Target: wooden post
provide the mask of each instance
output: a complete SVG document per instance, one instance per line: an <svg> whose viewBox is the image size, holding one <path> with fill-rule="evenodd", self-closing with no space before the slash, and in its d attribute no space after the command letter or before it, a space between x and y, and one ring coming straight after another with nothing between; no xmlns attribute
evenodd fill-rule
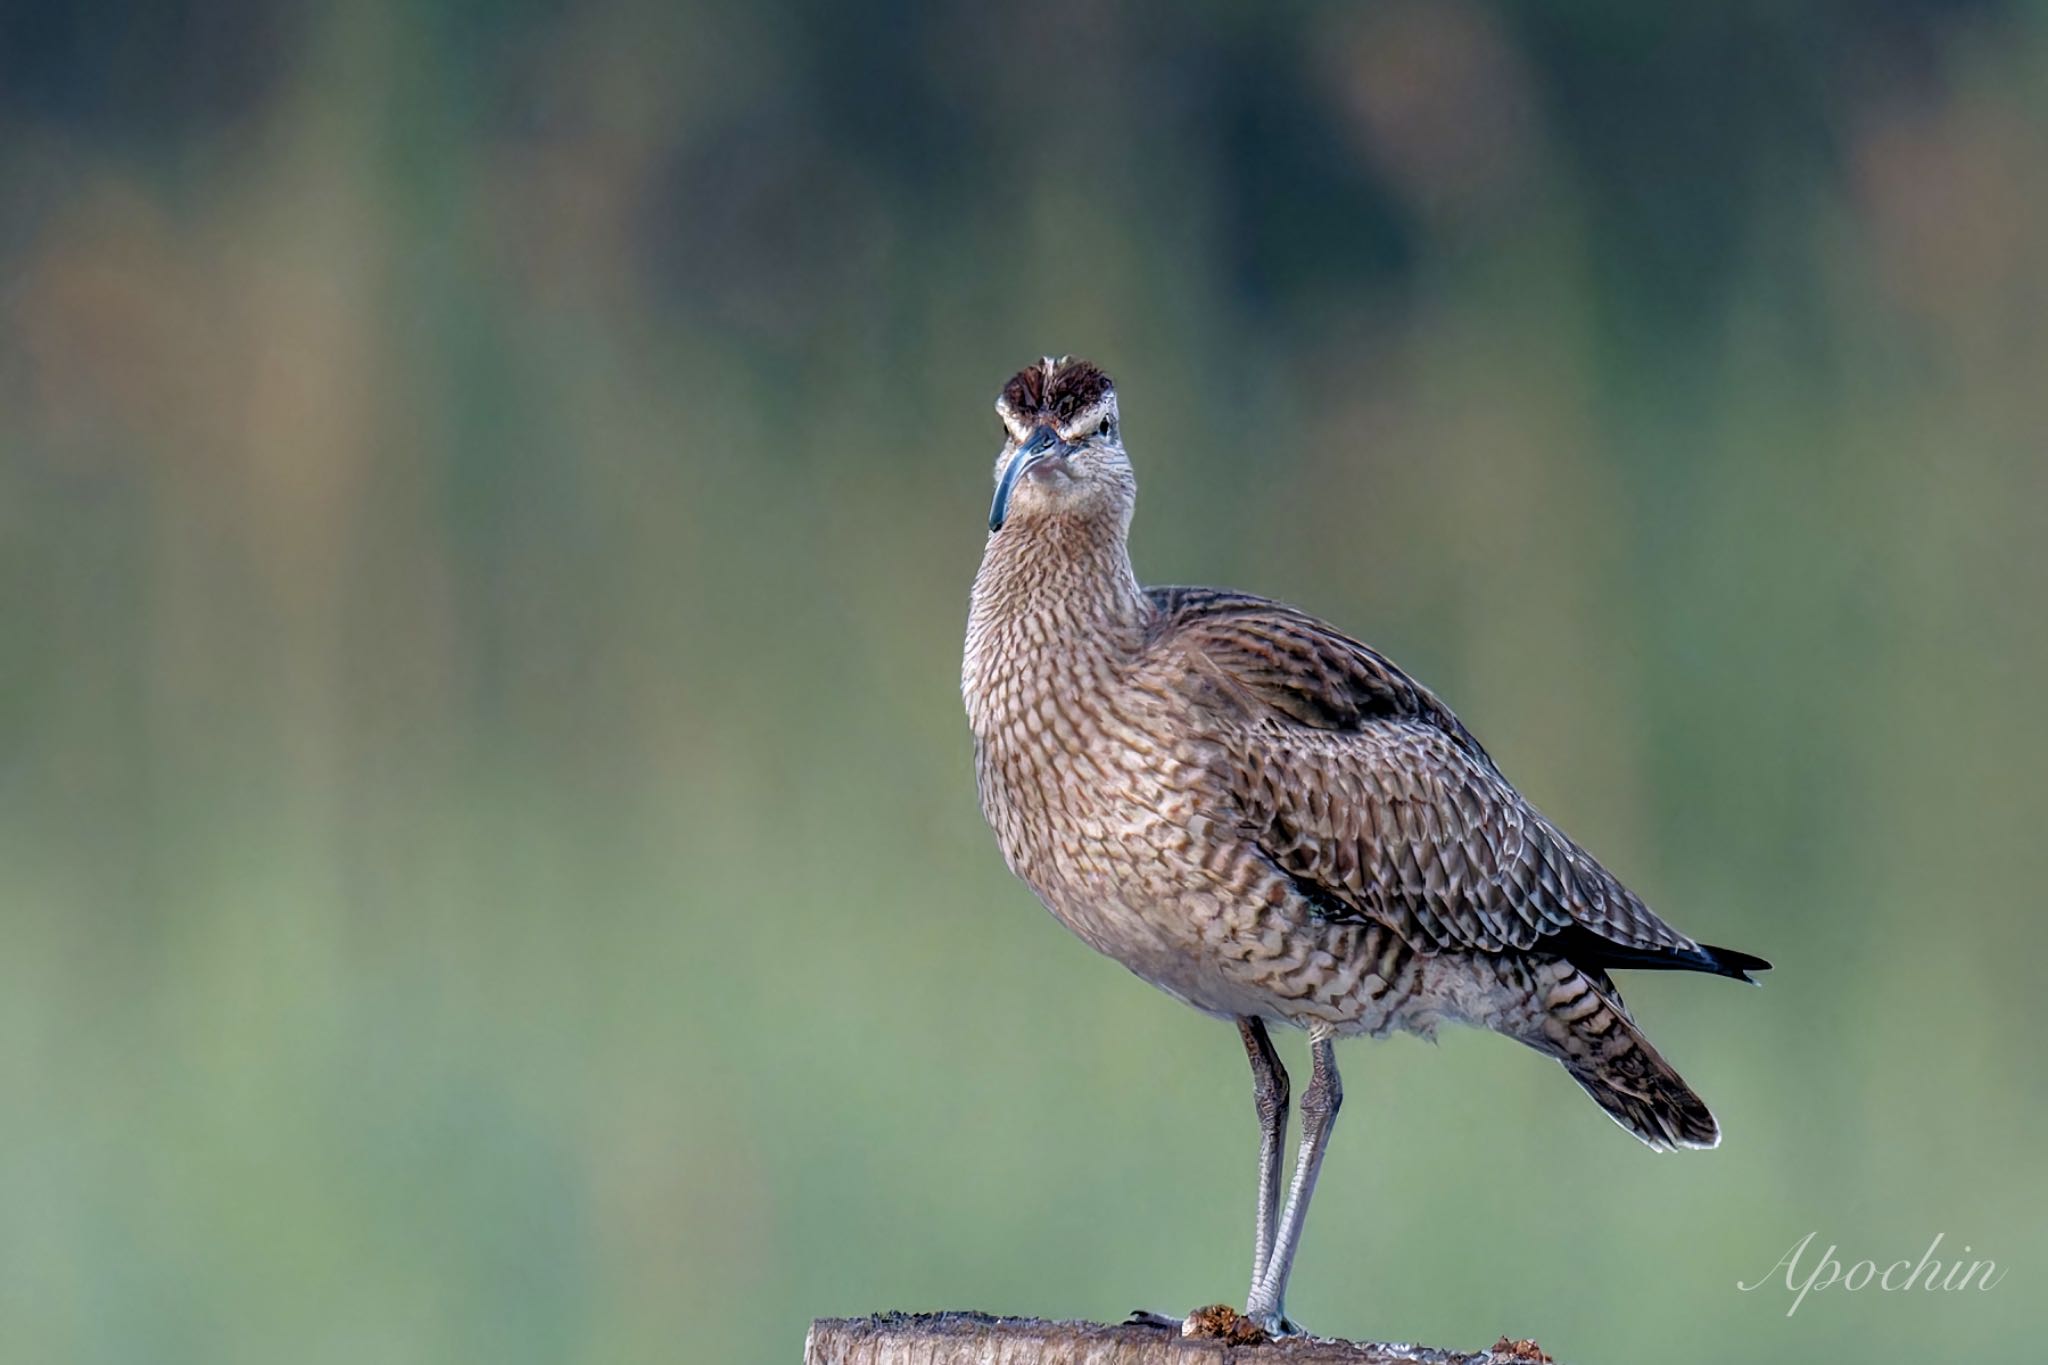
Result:
<svg viewBox="0 0 2048 1365"><path fill-rule="evenodd" d="M923 1313L887 1313L852 1319L819 1319L812 1324L805 1346L804 1365L1268 1365L1530 1365L1551 1360L1530 1342L1501 1340L1492 1350L1472 1353L1400 1344L1355 1343L1319 1338L1240 1344L1215 1337L1185 1337L1178 1325L1116 1325L998 1317L972 1312Z"/></svg>

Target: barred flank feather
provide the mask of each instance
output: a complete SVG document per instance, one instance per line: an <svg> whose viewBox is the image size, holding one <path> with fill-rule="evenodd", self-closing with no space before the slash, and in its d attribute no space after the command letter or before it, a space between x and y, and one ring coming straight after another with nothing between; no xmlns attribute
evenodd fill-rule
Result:
<svg viewBox="0 0 2048 1365"><path fill-rule="evenodd" d="M1618 1124L1655 1150L1716 1147L1721 1137L1717 1123L1708 1108L1633 1023L1610 980L1574 970L1547 994L1548 1010L1534 1030L1521 1036L1521 1041L1556 1058L1588 1094Z"/></svg>

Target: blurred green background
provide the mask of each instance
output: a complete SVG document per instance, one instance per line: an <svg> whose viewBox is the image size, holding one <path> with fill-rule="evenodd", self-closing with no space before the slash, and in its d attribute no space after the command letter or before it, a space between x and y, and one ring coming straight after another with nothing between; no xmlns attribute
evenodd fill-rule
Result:
<svg viewBox="0 0 2048 1365"><path fill-rule="evenodd" d="M1045 350L1090 356L1117 376L1143 492L1133 551L1149 582L1220 582L1288 598L1379 644L1449 698L1529 794L1689 932L1774 958L1767 987L1637 976L1630 1002L1726 1125L1719 1152L1653 1156L1533 1053L1476 1033L1343 1048L1348 1096L1290 1306L1319 1331L1470 1346L1530 1334L1569 1361L1929 1360L2036 1343L2048 1270L2043 598L2048 585L2048 13L2039 4L1399 4L1133 7L366 3L330 7L104 1L0 9L0 1358L26 1362L796 1361L811 1316L936 1306L1103 1318L1243 1295L1256 1129L1236 1037L1085 951L1008 878L978 815L956 671L1006 376ZM1989 1294L1743 1294L1807 1231L1849 1260L1917 1258L1937 1233L2009 1269Z"/></svg>

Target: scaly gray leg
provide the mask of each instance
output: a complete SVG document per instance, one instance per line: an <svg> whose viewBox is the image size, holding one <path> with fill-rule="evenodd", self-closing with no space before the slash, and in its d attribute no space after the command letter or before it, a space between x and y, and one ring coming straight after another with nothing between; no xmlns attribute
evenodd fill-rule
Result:
<svg viewBox="0 0 2048 1365"><path fill-rule="evenodd" d="M1292 1183L1271 1256L1247 1304L1246 1314L1273 1335L1290 1335L1299 1331L1284 1316L1285 1292L1331 1129L1342 1101L1342 1084L1335 1066L1332 1035L1327 1029L1311 1028L1312 1077L1301 1099L1303 1132Z"/></svg>
<svg viewBox="0 0 2048 1365"><path fill-rule="evenodd" d="M1260 1018L1242 1016L1237 1022L1252 1070L1256 1114L1260 1125L1260 1182L1257 1195L1254 1254L1250 1294L1255 1297L1267 1271L1273 1250L1280 1203L1282 1163L1290 1097L1290 1082Z"/></svg>

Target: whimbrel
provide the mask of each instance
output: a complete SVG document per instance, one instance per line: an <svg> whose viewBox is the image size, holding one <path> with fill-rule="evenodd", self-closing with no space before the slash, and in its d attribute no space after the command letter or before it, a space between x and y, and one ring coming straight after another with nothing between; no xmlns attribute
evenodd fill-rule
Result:
<svg viewBox="0 0 2048 1365"><path fill-rule="evenodd" d="M1633 1022L1608 972L1618 967L1702 971L1746 981L1763 959L1695 942L1672 927L1516 792L1478 741L1440 700L1379 653L1300 611L1256 596L1201 588L1141 588L1126 550L1137 485L1120 437L1117 396L1108 375L1086 361L1046 359L1011 378L995 404L1003 426L986 549L973 587L962 675L983 809L1009 866L1078 937L1178 999L1236 1024L1250 1061L1262 1143L1247 1316L1276 1336L1293 1332L1283 1300L1341 1093L1332 1040L1345 1035L1431 1034L1445 1020L1495 1030L1557 1060L1609 1117L1652 1148L1711 1147L1720 1139L1714 1116ZM1269 1023L1307 1030L1313 1071L1299 1102L1304 1133L1283 1203L1281 1170L1291 1087L1267 1033Z"/></svg>

